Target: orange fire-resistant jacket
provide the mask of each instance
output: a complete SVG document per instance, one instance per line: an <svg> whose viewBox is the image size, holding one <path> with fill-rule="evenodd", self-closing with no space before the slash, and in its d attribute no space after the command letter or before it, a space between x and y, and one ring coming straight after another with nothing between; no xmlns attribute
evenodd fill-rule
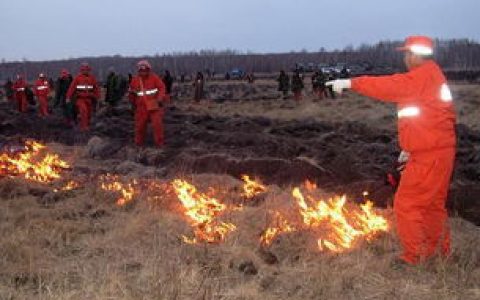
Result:
<svg viewBox="0 0 480 300"><path fill-rule="evenodd" d="M35 84L34 89L35 87L34 93L37 97L46 96L48 96L50 91L49 83L48 80L42 79L37 79L35 82Z"/></svg>
<svg viewBox="0 0 480 300"><path fill-rule="evenodd" d="M166 89L164 84L162 80L155 74L151 73L145 79L139 76L135 76L130 84L129 93L129 99L134 105L138 107L140 106L144 107L148 110L155 110L159 108L158 104L165 99L165 95Z"/></svg>
<svg viewBox="0 0 480 300"><path fill-rule="evenodd" d="M74 94L79 98L83 98L98 99L100 96L100 90L96 79L92 74L87 75L79 74L75 78L69 87L67 94L67 99L71 99Z"/></svg>
<svg viewBox="0 0 480 300"><path fill-rule="evenodd" d="M406 73L380 77L364 76L352 79L352 89L361 94L384 101L397 103L399 142L402 149L412 153L454 147L456 143L455 130L455 115L452 96L444 75L439 66L434 61L430 60L422 65Z"/></svg>

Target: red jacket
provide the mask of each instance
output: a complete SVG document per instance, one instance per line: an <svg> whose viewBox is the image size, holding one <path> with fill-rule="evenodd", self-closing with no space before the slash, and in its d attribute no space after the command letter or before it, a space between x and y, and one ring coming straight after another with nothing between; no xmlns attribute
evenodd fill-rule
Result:
<svg viewBox="0 0 480 300"><path fill-rule="evenodd" d="M166 89L164 83L156 74L152 73L146 78L142 78L136 75L131 81L129 91L129 100L136 106L142 106L149 107L150 103L157 103L165 99L165 95Z"/></svg>
<svg viewBox="0 0 480 300"><path fill-rule="evenodd" d="M416 152L455 147L456 143L455 126L456 118L451 94L444 75L440 68L435 62L430 60L422 65L406 73L387 76L376 77L364 76L352 79L352 89L361 94L384 101L397 103L398 115L399 142L402 149L412 153Z"/></svg>
<svg viewBox="0 0 480 300"><path fill-rule="evenodd" d="M34 93L37 97L44 96L48 96L50 92L50 88L48 80L37 79L34 86Z"/></svg>
<svg viewBox="0 0 480 300"><path fill-rule="evenodd" d="M26 95L26 89L28 85L27 84L25 80L21 79L22 80L16 80L13 85L13 89L15 94L15 96L17 99L22 96L25 95Z"/></svg>
<svg viewBox="0 0 480 300"><path fill-rule="evenodd" d="M97 99L100 98L100 89L97 82L96 78L92 75L88 75L78 74L74 79L70 85L66 97L67 99L71 99L74 94L79 98L88 98L92 99L93 98Z"/></svg>

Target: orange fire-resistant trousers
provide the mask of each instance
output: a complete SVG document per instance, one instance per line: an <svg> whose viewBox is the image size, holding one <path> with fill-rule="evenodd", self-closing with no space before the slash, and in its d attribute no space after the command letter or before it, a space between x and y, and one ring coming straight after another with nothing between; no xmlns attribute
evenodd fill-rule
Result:
<svg viewBox="0 0 480 300"><path fill-rule="evenodd" d="M39 106L39 115L42 116L47 116L49 115L48 108L48 98L49 97L41 95L43 96L38 96Z"/></svg>
<svg viewBox="0 0 480 300"><path fill-rule="evenodd" d="M17 106L18 111L23 113L28 111L28 105L27 98L26 94L22 93L22 94L16 96Z"/></svg>
<svg viewBox="0 0 480 300"><path fill-rule="evenodd" d="M87 131L89 130L91 114L92 114L92 103L90 98L77 98L76 103L77 110L80 118L80 130L83 131Z"/></svg>
<svg viewBox="0 0 480 300"><path fill-rule="evenodd" d="M455 148L444 149L419 153L412 153L404 171L394 201L394 210L397 222L397 229L403 250L401 258L408 263L413 264L419 263L438 254L448 256L450 252L450 234L448 226L448 217L446 207L446 202L451 175L453 170L455 155Z"/></svg>
<svg viewBox="0 0 480 300"><path fill-rule="evenodd" d="M135 116L135 144L138 146L143 146L148 122L150 120L152 127L153 131L154 139L156 146L161 147L164 143L163 117L164 113L162 108L155 110L147 110L146 105L138 105L136 109Z"/></svg>

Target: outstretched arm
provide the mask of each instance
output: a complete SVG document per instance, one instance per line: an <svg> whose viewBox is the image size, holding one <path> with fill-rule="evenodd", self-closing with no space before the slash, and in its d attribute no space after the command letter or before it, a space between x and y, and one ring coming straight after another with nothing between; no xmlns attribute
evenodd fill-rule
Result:
<svg viewBox="0 0 480 300"><path fill-rule="evenodd" d="M424 81L421 77L421 73L414 70L407 73L384 76L363 76L352 79L340 79L327 82L325 86L332 86L333 90L338 93L342 93L343 90L351 88L358 93L370 97L375 98L382 101L399 103L408 102L415 99L415 98L419 93Z"/></svg>
<svg viewBox="0 0 480 300"><path fill-rule="evenodd" d="M410 100L418 94L419 86L419 82L412 73L406 73L404 74L398 74L387 76L381 76L377 77L369 76L364 76L352 79L351 84L352 90L369 97L375 98L382 101L399 103Z"/></svg>

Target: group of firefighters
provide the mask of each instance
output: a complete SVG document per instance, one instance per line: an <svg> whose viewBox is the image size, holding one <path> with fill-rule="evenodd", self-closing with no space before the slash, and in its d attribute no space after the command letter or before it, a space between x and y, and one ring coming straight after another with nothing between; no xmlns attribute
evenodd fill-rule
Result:
<svg viewBox="0 0 480 300"><path fill-rule="evenodd" d="M282 92L284 100L288 97L289 90L293 93L293 97L296 101L300 101L302 98L302 93L305 87L304 82L304 77L300 70L295 70L291 78L289 76L284 70L281 70L279 75L276 80L278 83L278 91ZM329 81L335 80L337 76L334 72L324 72L320 69L314 73L311 77L311 82L313 94L320 100L325 97L335 99L335 94L331 86L326 86L326 83ZM337 77L342 78L348 78L349 76L347 71L344 68Z"/></svg>
<svg viewBox="0 0 480 300"><path fill-rule="evenodd" d="M415 265L437 256L448 257L450 253L450 234L447 221L446 200L454 164L456 144L455 124L456 120L452 95L443 72L433 59L434 46L431 38L424 36L411 36L406 39L404 46L397 50L404 51L404 62L409 72L385 76L363 76L351 79L346 78L330 80L320 73L316 73L312 81L315 92L323 94L326 88L340 95L345 89L350 89L360 94L397 105L399 140L402 151L398 160L402 176L395 196L394 205L398 233L403 251L401 255L395 262L395 266ZM152 124L155 144L160 147L164 144L163 123L164 105L169 99L169 89L162 78L153 72L150 64L144 60L137 63L137 75L130 80L127 97L135 108L135 144L139 146L143 145L148 121ZM71 80L67 71L62 71L61 79L66 81L61 87L66 99L56 98L59 102L65 101L65 105L71 105L74 98L80 121L80 130L88 131L93 107L100 96L100 88L88 64L82 64L78 75ZM38 100L40 116L48 116L48 98L50 87L45 74L40 74L34 85L34 92ZM27 111L26 82L20 75L13 87L19 111L23 112ZM291 86L295 99L299 100L304 86L301 74L297 71L292 77ZM290 78L282 71L278 79L280 91L287 93L290 86ZM198 73L195 83L196 87L203 85L203 75Z"/></svg>
<svg viewBox="0 0 480 300"><path fill-rule="evenodd" d="M142 60L137 65L138 74L129 79L129 84L124 82L123 78L115 74L114 70L110 70L106 83L105 101L114 107L127 91L128 97L135 111L135 144L143 147L146 129L148 122L152 123L155 144L159 147L163 146L163 103L170 100L170 94L173 82L173 78L168 71L161 77L154 73L148 61ZM101 95L101 88L95 77L91 72L91 68L88 63L82 63L80 67L80 73L73 78L67 70L63 69L55 85L55 96L54 107L61 106L67 125L71 126L78 121L80 131L88 131L90 127L90 121ZM44 73L40 73L38 78L31 87L22 75L17 75L15 82L6 84L5 88L8 99L12 100L20 113L26 113L33 96L38 100L38 116L43 117L49 116L49 96L53 86Z"/></svg>

